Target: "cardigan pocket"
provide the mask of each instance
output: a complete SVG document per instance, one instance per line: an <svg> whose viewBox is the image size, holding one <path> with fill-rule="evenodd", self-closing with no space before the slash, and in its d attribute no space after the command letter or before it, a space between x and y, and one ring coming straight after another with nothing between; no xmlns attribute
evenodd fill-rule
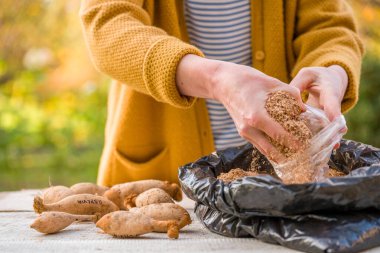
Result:
<svg viewBox="0 0 380 253"><path fill-rule="evenodd" d="M134 161L128 158L117 149L114 150L114 162L112 168L112 184L116 184L131 181L147 179L155 179L164 180L166 177L167 169L169 165L169 151L168 147L165 147L156 154L145 161L139 162Z"/></svg>

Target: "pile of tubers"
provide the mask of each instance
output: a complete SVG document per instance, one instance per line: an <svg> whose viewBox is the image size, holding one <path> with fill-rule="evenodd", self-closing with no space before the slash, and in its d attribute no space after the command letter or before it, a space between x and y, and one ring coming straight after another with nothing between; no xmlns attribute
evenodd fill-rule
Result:
<svg viewBox="0 0 380 253"><path fill-rule="evenodd" d="M179 238L179 230L192 223L188 211L173 201L182 201L182 192L178 184L153 179L129 182L116 185L110 188L90 183L79 183L70 187L60 186L53 186L46 189L41 196L35 196L33 206L36 213L40 214L30 227L42 233L49 234L58 232L75 222L94 222L98 228L102 229L104 232L113 236L123 238L134 237L152 232L167 233L168 238L175 239Z"/></svg>

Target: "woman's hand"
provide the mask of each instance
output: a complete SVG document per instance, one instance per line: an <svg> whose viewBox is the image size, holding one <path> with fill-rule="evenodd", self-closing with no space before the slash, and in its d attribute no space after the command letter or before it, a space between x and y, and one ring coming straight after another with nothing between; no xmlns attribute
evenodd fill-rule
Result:
<svg viewBox="0 0 380 253"><path fill-rule="evenodd" d="M177 86L180 92L185 95L209 98L217 100L224 104L234 121L240 135L253 144L265 155L277 162L285 159L269 141L267 136L286 146L298 147L297 139L290 134L266 112L265 106L266 100L269 94L275 91L281 90L289 92L299 103L300 107L305 109L298 88L292 87L274 78L268 76L250 67L226 62L210 60L192 55L188 55L183 58L178 67L177 72Z"/></svg>
<svg viewBox="0 0 380 253"><path fill-rule="evenodd" d="M329 67L310 67L301 69L294 79L291 81L290 85L298 88L301 92L307 90L309 93L307 104L324 110L330 121L332 121L336 118L341 115L341 104L348 85L348 77L346 72L340 65L333 65ZM343 133L347 132L347 126L340 131ZM338 142L334 147L334 149L339 148L340 144Z"/></svg>
<svg viewBox="0 0 380 253"><path fill-rule="evenodd" d="M333 121L337 117L341 115L341 105L348 83L348 78L344 69L336 64L329 67L310 67L301 69L294 79L291 81L290 85L299 89L301 92L307 90L309 93L307 104L324 110L330 121Z"/></svg>

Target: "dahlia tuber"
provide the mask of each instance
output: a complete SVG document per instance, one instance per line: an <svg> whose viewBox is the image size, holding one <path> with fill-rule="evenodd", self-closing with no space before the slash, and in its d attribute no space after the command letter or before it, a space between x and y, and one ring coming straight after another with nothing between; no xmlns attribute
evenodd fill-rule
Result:
<svg viewBox="0 0 380 253"><path fill-rule="evenodd" d="M76 194L90 194L103 196L104 192L108 190L109 188L104 186L100 186L93 183L83 182L85 183L78 183L71 186L70 189Z"/></svg>
<svg viewBox="0 0 380 253"><path fill-rule="evenodd" d="M168 193L163 190L159 188L152 188L138 195L133 202L137 207L145 206L150 204L161 203L174 203L174 202Z"/></svg>
<svg viewBox="0 0 380 253"><path fill-rule="evenodd" d="M118 237L124 238L131 237L135 237L144 234L157 231L163 231L167 232L168 237L173 239L177 239L179 235L179 231L178 226L176 221L158 221L153 219L148 216L138 213L133 213L126 211L117 211L104 215L96 224L96 226L102 229L106 233Z"/></svg>
<svg viewBox="0 0 380 253"><path fill-rule="evenodd" d="M176 204L170 203L161 203L157 204L152 204L145 206L132 208L129 212L136 213L140 213L156 220L164 221L173 220L177 221L179 228L180 229L187 225L191 224L191 219L189 214L186 209ZM163 230L159 232L166 232Z"/></svg>
<svg viewBox="0 0 380 253"><path fill-rule="evenodd" d="M119 210L115 204L104 197L88 194L78 194L69 196L63 199L58 202L51 204L44 204L42 198L38 196L34 197L34 204L33 206L36 213L41 213L47 211L59 211L74 214L85 214L89 215L96 214L102 216L110 212Z"/></svg>
<svg viewBox="0 0 380 253"><path fill-rule="evenodd" d="M55 233L67 227L76 221L91 221L96 222L98 217L95 215L75 215L63 212L58 212L52 211L54 212L45 212L41 214L38 218L34 220L30 227L42 233L48 234Z"/></svg>
<svg viewBox="0 0 380 253"><path fill-rule="evenodd" d="M159 188L163 190L169 194L173 199L178 201L182 200L182 192L178 184L172 183L165 181L156 180L150 179L152 180L144 180L129 182L121 184L116 185L104 193L104 196L115 203L120 209L125 209L134 206L134 202L136 197L140 194L150 189L155 188Z"/></svg>
<svg viewBox="0 0 380 253"><path fill-rule="evenodd" d="M66 197L74 194L74 193L70 188L63 186L52 186L43 191L42 197L43 199L44 204L51 204L57 202Z"/></svg>

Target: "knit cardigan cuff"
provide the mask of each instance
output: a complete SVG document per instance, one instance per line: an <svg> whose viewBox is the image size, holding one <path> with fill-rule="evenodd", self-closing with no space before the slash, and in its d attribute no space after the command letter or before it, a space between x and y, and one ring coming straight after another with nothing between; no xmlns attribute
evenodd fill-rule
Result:
<svg viewBox="0 0 380 253"><path fill-rule="evenodd" d="M179 92L176 85L176 72L178 64L185 55L189 54L193 54L204 57L203 53L198 49L174 37L166 37L155 42L149 49L144 59L143 68L143 75L145 84L148 91L151 96L158 101L161 102L167 103L178 108L183 108L183 109L191 107L195 102L197 98L181 95Z"/></svg>

